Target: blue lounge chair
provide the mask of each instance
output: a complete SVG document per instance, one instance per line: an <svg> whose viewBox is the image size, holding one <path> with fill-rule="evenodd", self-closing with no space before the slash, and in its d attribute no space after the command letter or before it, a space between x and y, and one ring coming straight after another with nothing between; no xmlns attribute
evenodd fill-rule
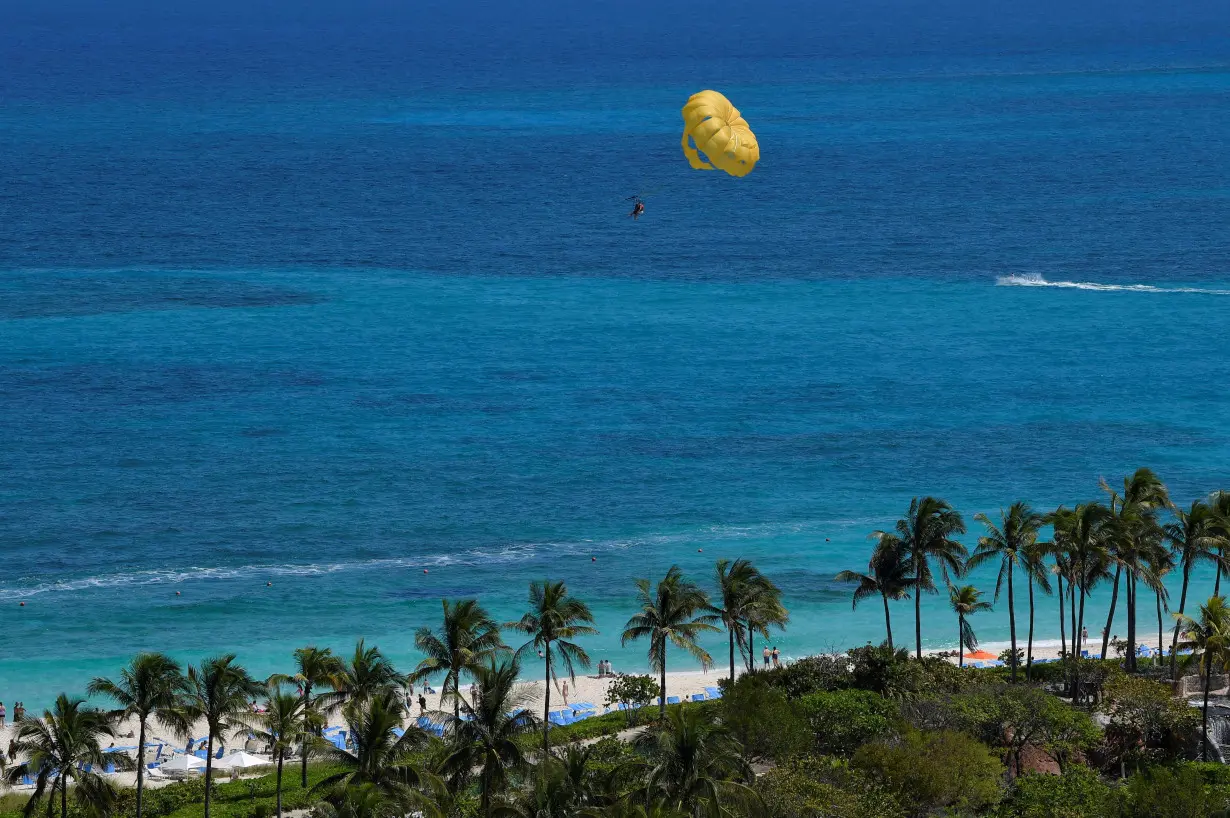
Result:
<svg viewBox="0 0 1230 818"><path fill-rule="evenodd" d="M116 771L116 766L112 763L108 763L105 768L104 771L105 774L114 774Z"/></svg>
<svg viewBox="0 0 1230 818"><path fill-rule="evenodd" d="M207 750L203 749L194 752L193 755L198 758L203 759L207 759Z"/></svg>
<svg viewBox="0 0 1230 818"><path fill-rule="evenodd" d="M681 700L679 696L669 696L667 699L667 704L680 704Z"/></svg>
<svg viewBox="0 0 1230 818"><path fill-rule="evenodd" d="M215 760L223 758L225 748L220 746L214 756Z"/></svg>
<svg viewBox="0 0 1230 818"><path fill-rule="evenodd" d="M155 769L161 766L158 762L150 762L146 765L148 769Z"/></svg>
<svg viewBox="0 0 1230 818"><path fill-rule="evenodd" d="M618 702L617 705L617 710L621 711L625 711L629 709L629 706L623 702Z"/></svg>
<svg viewBox="0 0 1230 818"><path fill-rule="evenodd" d="M588 702L578 702L569 706L575 711L584 710L597 710L596 705Z"/></svg>
<svg viewBox="0 0 1230 818"><path fill-rule="evenodd" d="M1085 659L1089 659L1091 658L1090 654L1088 650L1082 650L1081 653L1081 657Z"/></svg>
<svg viewBox="0 0 1230 818"><path fill-rule="evenodd" d="M548 716L548 721L552 724L558 726L563 726L564 724L561 712L551 712Z"/></svg>
<svg viewBox="0 0 1230 818"><path fill-rule="evenodd" d="M706 695L711 699L720 699L722 695L720 688L716 687L706 687L705 690Z"/></svg>
<svg viewBox="0 0 1230 818"><path fill-rule="evenodd" d="M705 701L705 694L701 693L692 694L691 699L694 702L698 702Z"/></svg>
<svg viewBox="0 0 1230 818"><path fill-rule="evenodd" d="M23 775L21 781L24 786L31 786L31 787L35 785L34 779L28 775Z"/></svg>

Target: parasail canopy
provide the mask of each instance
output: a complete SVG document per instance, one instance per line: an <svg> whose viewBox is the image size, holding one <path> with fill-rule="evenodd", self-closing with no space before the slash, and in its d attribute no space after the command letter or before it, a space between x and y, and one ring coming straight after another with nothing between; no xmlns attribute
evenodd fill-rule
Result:
<svg viewBox="0 0 1230 818"><path fill-rule="evenodd" d="M691 96L681 110L685 125L681 143L684 154L694 169L720 169L733 176L742 177L751 172L760 158L758 143L748 124L739 111L723 94L712 90L705 90Z"/></svg>

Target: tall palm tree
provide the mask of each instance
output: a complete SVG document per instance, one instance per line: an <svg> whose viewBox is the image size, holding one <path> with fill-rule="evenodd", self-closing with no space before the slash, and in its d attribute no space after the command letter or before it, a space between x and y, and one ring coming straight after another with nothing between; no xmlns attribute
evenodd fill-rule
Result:
<svg viewBox="0 0 1230 818"><path fill-rule="evenodd" d="M754 780L754 774L740 751L738 743L724 726L715 721L710 712L699 708L676 708L658 729L642 733L635 741L636 747L653 761L646 777L645 798L647 804L662 803L695 818L718 818L734 814L754 816L763 814L763 804L750 785Z"/></svg>
<svg viewBox="0 0 1230 818"><path fill-rule="evenodd" d="M145 750L147 729L150 718L170 721L184 685L184 677L178 663L162 653L142 653L134 657L128 666L120 670L119 680L97 677L90 682L87 689L90 695L101 695L112 699L119 707L111 713L112 719L136 718L138 723L138 737L136 775L136 818L141 818L142 814L145 766Z"/></svg>
<svg viewBox="0 0 1230 818"><path fill-rule="evenodd" d="M663 579L654 586L649 579L637 579L638 601L641 606L640 611L629 619L621 637L622 646L645 637L650 641L648 655L650 667L660 673L660 716L665 717L667 649L668 642L689 653L700 662L706 670L712 665L712 657L696 642L701 633L720 631L714 624L719 621L717 616L706 612L710 610L708 596L695 584L685 579L678 565L672 565Z"/></svg>
<svg viewBox="0 0 1230 818"><path fill-rule="evenodd" d="M1208 703L1211 671L1215 665L1224 670L1230 668L1230 611L1223 597L1213 597L1201 606L1199 621L1183 615L1179 618L1181 631L1183 635L1182 647L1194 650L1204 681L1202 716L1202 760L1207 760L1208 731L1207 726Z"/></svg>
<svg viewBox="0 0 1230 818"><path fill-rule="evenodd" d="M968 619L973 614L991 609L991 603L980 601L981 593L972 585L950 588L950 605L952 609L958 615L959 635L959 665L963 667L964 651L967 647L971 649L976 649L978 644L976 635Z"/></svg>
<svg viewBox="0 0 1230 818"><path fill-rule="evenodd" d="M1230 546L1230 491L1219 490L1213 493L1210 497L1209 503L1213 520L1210 527L1212 535L1216 538L1217 542L1216 548L1219 561L1215 577L1214 596L1220 595L1220 585L1222 574L1230 565L1230 557L1227 557L1226 551Z"/></svg>
<svg viewBox="0 0 1230 818"><path fill-rule="evenodd" d="M1156 547L1150 554L1148 565L1149 586L1155 592L1155 597L1158 632L1158 659L1154 661L1155 666L1160 666L1161 656L1165 651L1164 641L1163 608L1170 613L1168 591L1165 585L1165 577L1176 568L1175 554L1163 547Z"/></svg>
<svg viewBox="0 0 1230 818"><path fill-rule="evenodd" d="M1147 570L1148 557L1152 547L1151 542L1160 539L1160 527L1157 517L1158 513L1170 505L1167 490L1157 475L1147 468L1140 468L1132 476L1124 478L1122 495L1113 489L1103 480L1101 484L1103 491L1108 495L1110 512L1115 524L1106 526L1108 552L1115 566L1116 578L1104 637L1103 659L1105 655L1106 639L1112 627L1118 592L1120 574L1124 574L1127 600L1127 640L1131 646L1126 659L1126 668L1134 671L1136 664L1136 607L1138 582ZM1153 583L1154 577L1145 577L1147 585Z"/></svg>
<svg viewBox="0 0 1230 818"><path fill-rule="evenodd" d="M1185 613L1185 608L1191 573L1194 567L1203 561L1213 563L1220 573L1221 562L1218 552L1219 540L1214 530L1216 523L1213 507L1205 502L1196 499L1187 510L1175 509L1175 520L1164 527L1165 535L1176 555L1182 575L1180 599L1177 613L1181 618ZM1171 675L1177 682L1177 670L1175 648L1179 639L1180 620L1176 620L1171 643Z"/></svg>
<svg viewBox="0 0 1230 818"><path fill-rule="evenodd" d="M34 789L23 809L23 814L28 817L33 815L45 796L47 800L47 815L51 816L57 788L60 796L60 818L67 818L69 783L73 784L74 798L80 805L106 812L114 796L111 785L92 769L108 762L101 748L101 740L115 738L115 733L108 715L100 710L87 708L83 699L71 699L64 694L59 694L51 711L44 711L42 719L26 717L18 721L10 752L27 756L24 762L9 769L7 775L10 785L29 775L34 775ZM88 764L92 771L84 770Z"/></svg>
<svg viewBox="0 0 1230 818"><path fill-rule="evenodd" d="M907 516L897 521L894 532L874 532L873 536L880 538L882 544L886 538L895 539L901 548L909 557L914 580L916 656L921 659L921 592L937 593L932 566L933 561L938 564L945 583L949 584L949 573L960 576L968 553L965 547L952 537L965 532L965 525L960 514L943 500L929 496L912 499Z"/></svg>
<svg viewBox="0 0 1230 818"><path fill-rule="evenodd" d="M454 717L448 727L451 751L441 766L455 781L464 780L476 767L480 773L481 810L485 818L491 818L493 811L493 794L503 788L510 772L526 768L527 760L518 738L522 734L535 730L537 721L529 707L533 699L529 691L516 685L520 668L516 658L498 662L492 657L471 671L478 691L473 701L460 703L465 718Z"/></svg>
<svg viewBox="0 0 1230 818"><path fill-rule="evenodd" d="M323 754L330 763L344 769L319 781L313 790L325 793L328 800L335 805L343 804L347 794L361 788L370 787L389 803L399 805L398 816L412 810L434 815L434 800L428 795L439 787L439 781L419 765L418 754L429 742L429 738L418 726L411 726L399 737L394 731L400 729L406 714L398 691L386 688L366 697L352 699L343 709L353 749L324 748Z"/></svg>
<svg viewBox="0 0 1230 818"><path fill-rule="evenodd" d="M355 650L350 660L343 663L338 691L346 701L366 700L383 691L399 686L402 679L390 660L375 646L367 647L364 639L360 638L356 644Z"/></svg>
<svg viewBox="0 0 1230 818"><path fill-rule="evenodd" d="M328 648L306 646L293 652L297 672L289 676L272 676L269 683L292 683L298 686L303 740L300 746L301 772L301 787L307 788L307 762L313 743L306 738L319 734L316 725L324 722L326 714L336 706L344 695L339 693L346 683L343 662Z"/></svg>
<svg viewBox="0 0 1230 818"><path fill-rule="evenodd" d="M276 818L282 818L282 790L283 768L285 759L293 753L296 745L308 743L315 731L316 724L309 724L305 702L301 696L281 691L276 684L269 687L265 704L265 712L256 714L252 720L256 736L270 746L276 766L275 790L276 794Z"/></svg>
<svg viewBox="0 0 1230 818"><path fill-rule="evenodd" d="M1094 502L1076 505L1072 510L1061 506L1045 518L1054 527L1054 545L1063 552L1069 572L1070 611L1072 628L1072 692L1079 697L1079 671L1082 652L1085 602L1093 586L1109 576L1105 524L1112 517L1105 506Z"/></svg>
<svg viewBox="0 0 1230 818"><path fill-rule="evenodd" d="M1015 568L1024 567L1025 551L1037 543L1038 532L1043 523L1042 516L1036 513L1024 501L1017 501L1005 513L1001 508L1001 524L997 526L983 513L976 514L975 518L987 528L987 535L980 538L976 551L966 565L966 571L971 570L993 560L1000 562L994 597L997 603L1006 578L1010 632L1011 680L1017 682L1017 647L1013 579Z"/></svg>
<svg viewBox="0 0 1230 818"><path fill-rule="evenodd" d="M506 649L500 635L499 625L476 600L463 600L452 603L442 599L443 618L439 633L422 626L415 633L415 645L425 656L411 676L415 679L425 679L442 671L446 674L442 687L442 702L453 701L455 719L460 715L460 680L463 672L471 675L489 659Z"/></svg>
<svg viewBox="0 0 1230 818"><path fill-rule="evenodd" d="M713 609L728 633L729 657L729 679L733 683L735 676L735 648L745 655L750 654L754 633L759 630L767 635L767 627L771 624L784 625L786 618L785 609L780 604L780 589L748 560L740 558L735 560L719 559L715 567L716 582L720 601Z"/></svg>
<svg viewBox="0 0 1230 818"><path fill-rule="evenodd" d="M204 721L207 726L207 735L204 808L204 818L210 818L213 751L215 741L225 743L226 739L244 728L244 723L251 713L251 700L262 694L263 686L249 675L246 669L235 662L235 653L204 660L199 666L188 668L185 693L177 712L178 729L186 735L194 723Z"/></svg>
<svg viewBox="0 0 1230 818"><path fill-rule="evenodd" d="M857 608L858 602L875 595L882 597L886 628L887 644L891 652L894 647L889 602L908 598L913 584L911 565L899 539L894 536L881 534L868 564L867 573L845 570L836 575L835 582L859 583L853 593L853 608Z"/></svg>
<svg viewBox="0 0 1230 818"><path fill-rule="evenodd" d="M774 583L762 574L759 582L753 586L752 592L745 602L744 609L745 614L743 631L747 637L746 642L745 664L750 668L754 668L755 655L754 650L755 635L759 634L768 640L770 636L769 628L784 629L789 620L789 614L782 602L780 588ZM740 645L741 652L745 649Z"/></svg>
<svg viewBox="0 0 1230 818"><path fill-rule="evenodd" d="M565 582L532 581L529 590L530 609L516 622L508 623L506 627L529 635L530 639L517 652L518 661L526 651L536 648L543 653L545 668L543 726L543 752L549 752L549 733L550 691L556 675L556 654L562 663L569 679L575 684L575 666L586 668L590 666L590 657L584 649L573 641L579 637L599 633L593 626L593 616L585 602L568 594ZM558 652L552 652L553 644Z"/></svg>
<svg viewBox="0 0 1230 818"><path fill-rule="evenodd" d="M1032 647L1034 639L1035 611L1035 597L1034 590L1036 585L1044 594L1050 595L1052 591L1049 579L1051 571L1046 561L1047 556L1053 553L1053 544L1049 542L1035 541L1023 549L1021 563L1022 569L1027 579L1028 588L1029 618L1026 658L1026 682L1031 681L1032 673Z"/></svg>

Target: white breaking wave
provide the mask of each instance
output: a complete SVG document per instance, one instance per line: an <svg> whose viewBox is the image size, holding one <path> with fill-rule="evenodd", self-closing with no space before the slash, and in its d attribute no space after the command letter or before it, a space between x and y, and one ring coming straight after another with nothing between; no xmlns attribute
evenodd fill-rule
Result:
<svg viewBox="0 0 1230 818"><path fill-rule="evenodd" d="M1163 287L1141 284L1124 285L1089 282L1059 281L1049 281L1038 274L998 276L996 282L997 286L1040 287L1062 288L1092 291L1117 292L1206 294L1211 295L1230 295L1230 290L1192 287Z"/></svg>

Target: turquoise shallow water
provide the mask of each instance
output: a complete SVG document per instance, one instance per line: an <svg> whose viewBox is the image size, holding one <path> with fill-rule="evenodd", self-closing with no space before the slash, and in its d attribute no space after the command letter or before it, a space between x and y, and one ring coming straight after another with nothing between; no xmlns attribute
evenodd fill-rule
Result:
<svg viewBox="0 0 1230 818"><path fill-rule="evenodd" d="M440 597L479 596L503 619L517 617L531 578L562 577L594 606L602 633L587 644L619 669L644 667L643 649L617 644L633 602L632 577L660 574L673 562L707 583L717 556L750 556L783 585L794 621L776 643L788 656L881 639L878 608L855 611L833 574L865 563L870 530L891 525L915 493L941 494L971 518L1024 497L1043 509L1096 497L1098 480L1153 466L1183 501L1229 483L1226 231L1230 208L1230 75L1213 53L1150 47L1112 58L1095 49L945 62L906 55L776 59L730 56L522 65L402 65L383 51L360 65L344 56L283 74L215 43L179 51L173 68L123 38L109 45L135 60L101 71L90 52L48 64L36 38L7 40L21 72L0 115L0 230L0 625L0 698L36 705L115 668L137 649L166 649L185 659L233 649L259 673L284 668L292 649L310 641L346 648L363 635L409 666L414 628L436 621ZM741 181L688 172L677 151L676 111L701 74L731 93L758 129L766 159ZM928 598L923 633L929 647L950 644L955 626L937 596ZM1003 605L976 624L985 642L1007 638ZM647 217L631 223L624 196L646 193ZM905 603L894 609L899 639L912 630ZM1056 637L1049 601L1039 633Z"/></svg>

